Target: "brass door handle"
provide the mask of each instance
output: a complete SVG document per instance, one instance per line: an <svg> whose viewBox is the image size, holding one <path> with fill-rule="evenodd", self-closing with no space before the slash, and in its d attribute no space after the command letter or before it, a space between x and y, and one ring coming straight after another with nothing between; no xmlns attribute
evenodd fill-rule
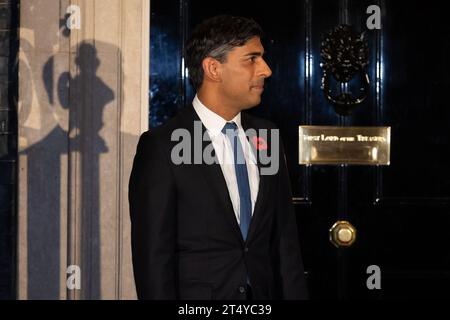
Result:
<svg viewBox="0 0 450 320"><path fill-rule="evenodd" d="M349 247L355 242L356 238L356 228L347 221L338 221L329 229L330 240L332 244L338 248L343 247Z"/></svg>

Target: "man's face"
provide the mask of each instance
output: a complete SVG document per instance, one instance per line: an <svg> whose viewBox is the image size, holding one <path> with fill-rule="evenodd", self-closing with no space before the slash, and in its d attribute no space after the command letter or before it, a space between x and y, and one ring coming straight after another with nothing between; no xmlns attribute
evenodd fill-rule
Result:
<svg viewBox="0 0 450 320"><path fill-rule="evenodd" d="M220 65L221 73L221 80L219 90L221 97L226 104L236 109L242 110L251 108L259 104L261 100L261 95L264 89L264 80L272 74L271 70L263 58L264 50L259 37L254 37L248 41L245 45L233 48L228 54L225 62Z"/></svg>

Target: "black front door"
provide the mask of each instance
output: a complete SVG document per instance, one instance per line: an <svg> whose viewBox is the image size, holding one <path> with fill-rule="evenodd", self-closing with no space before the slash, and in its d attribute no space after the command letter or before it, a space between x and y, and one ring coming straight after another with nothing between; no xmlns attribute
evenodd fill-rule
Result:
<svg viewBox="0 0 450 320"><path fill-rule="evenodd" d="M191 101L193 93L188 83L182 57L183 43L193 26L205 18L222 13L252 17L265 29L266 36L263 41L268 61L273 73L267 85L262 104L250 112L271 120L279 126L286 149L305 265L311 298L353 298L372 299L422 297L448 297L447 288L450 284L450 251L445 248L450 241L449 225L450 221L450 174L445 155L449 145L450 112L446 98L450 89L450 81L446 74L450 69L450 26L447 22L443 2L409 1L329 0L277 1L270 4L239 1L226 1L209 5L203 2L182 0L174 1L152 0L151 53L151 126L157 126L175 113L178 108ZM391 148L391 162L390 166L346 165L299 165L298 125L369 126L390 126L392 131ZM340 115L322 92L321 45L325 34L343 24L350 25L358 32L365 32L369 51L367 73L371 83L367 98L348 115ZM347 247L330 243L330 229L337 221L348 221L356 231L356 241ZM368 29L376 25L378 7L381 25L379 29Z"/></svg>

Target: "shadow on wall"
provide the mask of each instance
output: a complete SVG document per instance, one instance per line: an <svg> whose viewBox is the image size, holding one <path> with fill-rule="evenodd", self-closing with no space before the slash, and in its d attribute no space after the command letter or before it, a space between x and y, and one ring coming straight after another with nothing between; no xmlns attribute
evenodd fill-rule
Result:
<svg viewBox="0 0 450 320"><path fill-rule="evenodd" d="M26 148L20 151L19 156L26 164L27 179L25 195L19 195L27 199L26 237L27 249L27 299L59 299L66 285L65 273L71 257L76 253L69 251L73 248L79 248L80 256L76 258L81 263L81 299L102 299L101 286L101 268L105 261L100 261L102 247L108 251L117 252L116 248L108 249L109 245L116 247L117 243L101 243L100 239L101 231L112 226L100 225L100 215L106 207L115 209L114 205L107 206L100 203L101 179L112 174L100 164L100 157L109 153L109 143L116 159L121 144L136 140L135 136L122 134L120 139L117 133L121 110L112 110L119 105L113 101L117 98L112 85L108 86L97 73L101 64L97 50L118 55L112 61L120 62L122 58L119 48L106 43L90 41L82 43L70 52L75 55L76 76L72 77L68 70L57 70L66 65L68 56L53 55L45 63L43 69L32 68L28 62L36 57L27 56L31 51L29 47L23 52L25 61L20 61L21 67L20 77L29 79L21 83L27 83L29 87L22 88L21 93L31 98L26 103L22 103L19 114L21 130L19 139L27 139ZM81 228L76 231L76 235L70 234L70 220L79 212L77 224ZM116 134L108 134L108 143L102 137L101 131L111 132ZM22 38L21 47L32 46ZM107 119L116 120L104 122L105 115L115 113ZM103 66L104 73L108 73L110 66ZM121 236L120 224L117 228L117 237ZM78 240L74 245L70 245L75 236ZM110 201L115 204L117 200L112 197ZM120 70L120 63L116 63L116 67ZM114 191L118 188L110 186ZM39 97L38 101L31 100Z"/></svg>

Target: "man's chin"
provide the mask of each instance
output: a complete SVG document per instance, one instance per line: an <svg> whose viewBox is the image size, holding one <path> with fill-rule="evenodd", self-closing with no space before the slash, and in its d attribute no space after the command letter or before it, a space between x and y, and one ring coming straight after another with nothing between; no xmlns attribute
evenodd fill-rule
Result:
<svg viewBox="0 0 450 320"><path fill-rule="evenodd" d="M247 106L246 105L243 109L245 110L253 108L259 105L261 101L261 99L256 99L258 100L254 100L248 103Z"/></svg>

